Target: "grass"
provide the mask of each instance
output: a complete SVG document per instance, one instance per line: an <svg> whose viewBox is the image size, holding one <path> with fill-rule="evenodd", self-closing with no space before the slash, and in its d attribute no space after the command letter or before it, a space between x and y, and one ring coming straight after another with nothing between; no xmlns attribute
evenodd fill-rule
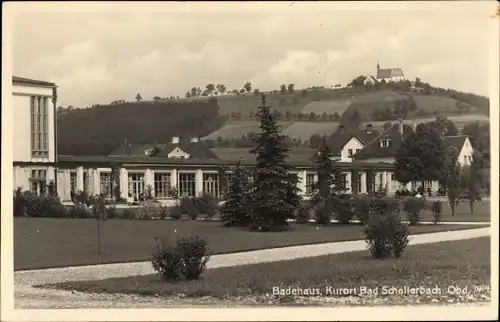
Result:
<svg viewBox="0 0 500 322"><path fill-rule="evenodd" d="M14 269L17 270L110 263L140 261L149 260L154 246L154 237L164 236L168 237L189 234L196 234L207 238L210 246L215 254L228 253L289 246L363 239L364 235L362 225L333 225L317 228L316 224L292 225L290 231L279 233L266 233L254 232L244 229L222 227L220 222L214 221L152 220L146 221L113 219L101 223L101 255L97 255L97 224L95 219L16 218L14 220ZM421 233L472 228L478 228L478 225L425 225L412 228L412 233Z"/></svg>
<svg viewBox="0 0 500 322"><path fill-rule="evenodd" d="M467 286L471 292L476 285L490 285L490 237L483 237L474 239L409 246L400 259L373 260L367 251L352 252L286 261L213 269L206 271L198 281L181 281L173 283L163 283L157 275L136 276L123 278L115 278L95 281L69 282L48 286L55 288L96 293L122 293L164 296L183 293L187 296L211 296L219 298L250 295L258 295L273 293L273 287L285 288L318 289L323 295L327 295L327 287L353 289L359 293L360 287L371 289L386 287L438 287L445 293L450 285L463 288Z"/></svg>
<svg viewBox="0 0 500 322"><path fill-rule="evenodd" d="M455 216L452 216L450 207L447 203L447 201L442 201L443 205L441 214L443 222L491 222L491 205L489 201L474 202L474 214L471 216L468 202L461 202L456 206ZM421 222L430 222L434 219L432 213L430 210L426 210L422 213Z"/></svg>
<svg viewBox="0 0 500 322"><path fill-rule="evenodd" d="M311 135L316 134L325 135L329 135L337 131L339 124L338 122L312 122L296 121L285 129L283 131L284 134L288 135L293 138L299 138L303 141L310 139Z"/></svg>

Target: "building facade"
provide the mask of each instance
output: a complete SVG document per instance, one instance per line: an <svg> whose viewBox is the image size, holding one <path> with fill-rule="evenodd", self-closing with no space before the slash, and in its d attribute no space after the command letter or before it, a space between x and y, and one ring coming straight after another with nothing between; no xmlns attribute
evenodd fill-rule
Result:
<svg viewBox="0 0 500 322"><path fill-rule="evenodd" d="M14 135L13 172L14 178L14 189L29 190L36 194L44 194L50 181L55 179L55 169L57 158L55 108L57 97L57 87L54 83L18 77L12 77L12 84L13 88L12 95L12 100L14 115L13 123Z"/></svg>

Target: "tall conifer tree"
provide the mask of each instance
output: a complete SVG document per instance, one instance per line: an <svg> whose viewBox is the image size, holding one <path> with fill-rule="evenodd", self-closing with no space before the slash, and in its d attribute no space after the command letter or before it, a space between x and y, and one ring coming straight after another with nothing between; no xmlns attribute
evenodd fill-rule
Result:
<svg viewBox="0 0 500 322"><path fill-rule="evenodd" d="M255 180L253 184L252 195L252 217L251 228L258 231L277 231L286 229L288 226L287 219L293 218L300 206L300 198L297 193L299 189L297 185L298 181L297 175L290 173L290 166L287 162L288 154L288 150L284 145L284 136L280 132L279 125L277 124L276 115L266 103L265 96L262 94L262 104L259 108L257 115L260 121L260 132L255 139L256 146L250 152L256 155L256 163Z"/></svg>

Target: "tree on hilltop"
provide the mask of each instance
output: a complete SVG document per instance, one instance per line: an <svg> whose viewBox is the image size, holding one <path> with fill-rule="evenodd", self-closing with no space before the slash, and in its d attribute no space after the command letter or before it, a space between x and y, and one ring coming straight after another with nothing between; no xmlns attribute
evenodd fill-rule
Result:
<svg viewBox="0 0 500 322"><path fill-rule="evenodd" d="M252 86L251 82L246 82L243 88L244 88L246 92L250 92L252 90Z"/></svg>
<svg viewBox="0 0 500 322"><path fill-rule="evenodd" d="M293 93L294 91L294 84L289 84L288 87L288 91L289 93Z"/></svg>
<svg viewBox="0 0 500 322"><path fill-rule="evenodd" d="M282 84L280 87L280 91L283 95L284 94L287 92L287 88L285 84Z"/></svg>
<svg viewBox="0 0 500 322"><path fill-rule="evenodd" d="M142 101L142 97L140 93L139 92L136 96L136 98L135 98L137 102L138 102Z"/></svg>
<svg viewBox="0 0 500 322"><path fill-rule="evenodd" d="M210 95L211 96L212 96L214 91L215 91L215 85L213 84L210 84L206 85L206 93Z"/></svg>
<svg viewBox="0 0 500 322"><path fill-rule="evenodd" d="M216 87L219 93L221 93L223 96L226 91L227 90L225 85L221 84L218 84Z"/></svg>
<svg viewBox="0 0 500 322"><path fill-rule="evenodd" d="M256 145L250 152L256 155L256 177L253 185L252 216L251 228L258 231L274 231L286 229L288 226L287 219L293 218L300 206L300 199L297 186L298 180L297 175L290 173L291 166L287 163L288 154L288 150L284 145L284 138L277 123L276 116L273 112L270 106L266 105L266 100L264 95L262 95L262 103L257 114L260 120L260 131L255 140Z"/></svg>

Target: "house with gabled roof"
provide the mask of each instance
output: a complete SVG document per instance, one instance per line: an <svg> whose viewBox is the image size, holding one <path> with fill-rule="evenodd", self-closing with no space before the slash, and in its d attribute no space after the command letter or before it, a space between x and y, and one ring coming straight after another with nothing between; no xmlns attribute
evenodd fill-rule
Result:
<svg viewBox="0 0 500 322"><path fill-rule="evenodd" d="M379 63L377 63L377 72L376 77L377 81L393 82L397 82L405 80L405 77L402 68L395 68L381 69Z"/></svg>
<svg viewBox="0 0 500 322"><path fill-rule="evenodd" d="M109 156L144 156L144 155L153 157L155 156L171 158L190 159L218 159L217 155L209 148L204 143L200 142L198 138L182 139L178 137L173 137L171 143L161 144L141 144L137 145L129 144L122 144L109 154Z"/></svg>
<svg viewBox="0 0 500 322"><path fill-rule="evenodd" d="M446 146L453 148L456 154L457 158L457 163L462 166L467 166L471 164L473 156L474 150L470 141L469 137L466 135L458 135L456 136L450 136L444 137L444 142Z"/></svg>
<svg viewBox="0 0 500 322"><path fill-rule="evenodd" d="M398 149L402 143L404 139L412 133L414 129L400 120L399 122L394 124L364 147L364 148L354 155L355 162L375 162L394 163L395 159L394 158Z"/></svg>
<svg viewBox="0 0 500 322"><path fill-rule="evenodd" d="M340 126L338 132L332 135L328 139L328 144L336 160L339 160L343 162L352 162L352 158L356 153L360 151L381 133L373 129L372 124L368 124L365 129L346 130L344 126Z"/></svg>
<svg viewBox="0 0 500 322"><path fill-rule="evenodd" d="M368 85L373 85L377 82L376 81L375 77L371 76L367 76L364 81L363 83L365 86Z"/></svg>

